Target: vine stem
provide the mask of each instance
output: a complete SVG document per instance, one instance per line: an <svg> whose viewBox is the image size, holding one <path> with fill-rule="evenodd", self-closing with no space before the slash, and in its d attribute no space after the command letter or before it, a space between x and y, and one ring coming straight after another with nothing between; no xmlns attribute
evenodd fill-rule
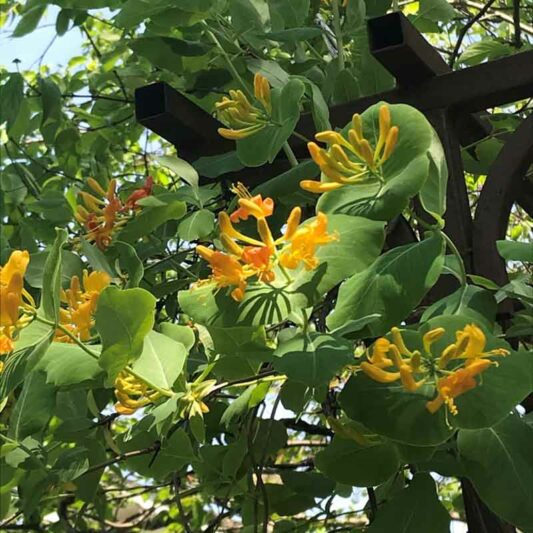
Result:
<svg viewBox="0 0 533 533"><path fill-rule="evenodd" d="M214 33L209 28L208 24L203 20L203 25L206 29L207 34L215 45L220 51L226 62L229 70L231 71L232 75L236 81L240 84L243 90L248 98L253 100L254 96L236 69L227 53Z"/></svg>
<svg viewBox="0 0 533 533"><path fill-rule="evenodd" d="M287 141L283 144L283 149L291 166L294 167L298 166L298 161L292 149Z"/></svg>
<svg viewBox="0 0 533 533"><path fill-rule="evenodd" d="M465 267L464 262L460 253L456 246L447 234L442 231L439 232L443 237L448 247L452 252L457 259L459 264L460 271L461 285L463 287L467 285L467 275Z"/></svg>
<svg viewBox="0 0 533 533"><path fill-rule="evenodd" d="M100 358L99 354L93 351L89 348L66 328L62 325L46 319L35 314L34 319L40 322L49 325L58 329L66 335L86 353L96 360ZM163 389L140 375L129 366L125 366L124 370L139 380L143 382L150 388L158 392L162 395L168 397L174 396L174 394L171 390Z"/></svg>
<svg viewBox="0 0 533 533"><path fill-rule="evenodd" d="M343 47L344 47L340 19L339 0L332 0L333 22L333 26L337 44L337 58L339 70L340 71L344 70L345 66Z"/></svg>

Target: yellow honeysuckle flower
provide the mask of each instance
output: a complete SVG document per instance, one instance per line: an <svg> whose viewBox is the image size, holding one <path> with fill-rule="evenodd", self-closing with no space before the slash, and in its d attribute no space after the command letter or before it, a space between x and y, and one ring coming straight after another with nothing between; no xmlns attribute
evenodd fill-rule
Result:
<svg viewBox="0 0 533 533"><path fill-rule="evenodd" d="M244 93L240 90L229 90L229 98L225 96L220 101L215 103L215 109L218 119L229 127L227 128L219 128L218 133L223 137L232 140L236 140L243 139L260 131L269 123L270 117L272 110L270 85L267 79L259 73L256 73L254 77L254 97L261 105L263 109L253 106Z"/></svg>
<svg viewBox="0 0 533 533"><path fill-rule="evenodd" d="M100 293L111 283L111 278L106 272L95 271L89 274L85 269L83 273L83 290L78 276L72 276L69 289L62 289L60 293L61 302L67 308L61 308L59 315L59 323L80 340L85 341L89 339L91 330L94 326L94 315L96 311L97 303ZM57 329L54 340L58 342L75 342L60 329Z"/></svg>
<svg viewBox="0 0 533 533"><path fill-rule="evenodd" d="M276 278L276 266L280 267L281 272L290 284L291 278L285 269L296 269L302 262L307 270L315 269L319 262L315 255L317 247L338 239L337 233L331 235L327 233L327 216L321 212L311 224L300 227L302 211L300 207L293 208L287 220L284 233L275 240L266 218L273 213L274 203L270 198L263 199L259 194L253 197L241 183L232 189L239 197L239 207L231 216L224 212L219 212L218 219L220 231L220 240L226 252L217 251L202 245L195 247L198 254L210 264L212 273L208 280L201 280L195 284L200 285L210 281L214 282L219 288L234 287L230 295L237 301L241 301L244 297L249 277L256 276L258 281L271 284ZM237 230L231 221L245 220L250 216L255 218L260 239L252 238Z"/></svg>
<svg viewBox="0 0 533 533"><path fill-rule="evenodd" d="M115 409L117 413L125 415L131 415L138 409L156 401L162 395L158 392L151 389L143 382L127 372L123 371L117 377L115 381L115 395L118 401L115 405Z"/></svg>
<svg viewBox="0 0 533 533"><path fill-rule="evenodd" d="M280 258L280 264L286 268L295 269L302 262L306 270L312 270L318 266L319 261L315 254L318 246L331 242L338 239L338 234L327 234L327 217L324 213L319 212L316 219L311 223L303 226L297 229L289 240L288 246L282 250Z"/></svg>
<svg viewBox="0 0 533 533"><path fill-rule="evenodd" d="M364 183L377 179L381 181L380 168L390 157L397 143L399 131L398 126L391 126L391 118L389 106L385 104L379 108L379 136L375 149L372 148L368 140L364 137L361 116L356 113L352 118L352 126L348 131L348 141L341 133L333 131L325 131L317 133L315 137L317 141L326 143L330 146L327 150L319 147L315 142L308 143L308 149L312 158L319 167L321 171L330 181L324 182L312 180L304 180L299 183L303 189L313 193L322 193L334 190L346 185Z"/></svg>
<svg viewBox="0 0 533 533"><path fill-rule="evenodd" d="M231 293L232 298L240 302L244 297L244 292L247 285L247 278L255 274L252 270L247 268L240 263L238 259L233 256L217 251L212 250L204 246L200 245L196 249L197 253L204 259L209 262L212 272L211 278L219 288L237 286Z"/></svg>
<svg viewBox="0 0 533 533"><path fill-rule="evenodd" d="M445 403L449 410L453 415L457 415L458 411L454 401L455 398L476 387L477 383L474 378L495 363L485 359L476 359L468 367L460 368L449 375L439 379L437 385L438 394L436 398L426 403L426 407L431 414L435 413Z"/></svg>
<svg viewBox="0 0 533 533"><path fill-rule="evenodd" d="M0 355L4 355L9 353L13 351L14 347L14 344L11 338L4 334L0 334Z"/></svg>
<svg viewBox="0 0 533 533"><path fill-rule="evenodd" d="M436 412L445 403L452 414L458 414L453 399L476 386L475 377L489 367L498 364L485 357L507 355L509 350L500 348L485 352L486 338L482 330L474 324L470 324L456 332L456 342L444 348L437 358L432 353L432 345L445 334L445 329L441 327L435 328L425 333L422 340L424 354L416 350L410 350L405 344L400 330L396 327L391 329L392 342L386 338L376 339L371 352L367 350L367 361L360 363L359 368L372 379L381 383L390 383L400 380L406 391L413 392L431 379L436 381L437 396L425 405L432 414ZM450 371L445 368L453 360L460 360L462 365ZM415 375L424 374L417 382Z"/></svg>
<svg viewBox="0 0 533 533"><path fill-rule="evenodd" d="M24 277L30 260L29 251L14 250L5 265L0 268L0 334L12 338L13 331L23 326L26 322L20 318L20 308L25 306L28 307L34 307L33 299L24 288Z"/></svg>

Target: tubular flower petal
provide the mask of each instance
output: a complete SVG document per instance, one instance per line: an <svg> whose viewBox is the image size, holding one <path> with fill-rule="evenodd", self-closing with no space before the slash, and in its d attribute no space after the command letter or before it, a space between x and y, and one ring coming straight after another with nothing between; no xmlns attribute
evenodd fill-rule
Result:
<svg viewBox="0 0 533 533"><path fill-rule="evenodd" d="M361 370L371 378L376 381L383 383L391 383L397 381L400 377L400 372L389 372L382 369L370 363L364 362L360 364Z"/></svg>
<svg viewBox="0 0 533 533"><path fill-rule="evenodd" d="M154 182L152 177L148 176L146 180L144 185L140 188L133 191L127 199L124 205L124 209L138 209L139 207L137 204L138 201L151 195L153 187Z"/></svg>
<svg viewBox="0 0 533 533"><path fill-rule="evenodd" d="M389 340L385 338L379 338L374 343L371 356L367 356L370 363L375 366L379 368L385 368L394 365L391 359L387 357L391 344Z"/></svg>
<svg viewBox="0 0 533 533"><path fill-rule="evenodd" d="M322 173L336 184L321 184L307 180L301 181L300 186L309 192L322 193L337 189L344 185L361 183L376 180L383 181L380 169L384 162L389 159L397 143L399 131L397 126L391 126L391 119L390 108L386 105L381 105L379 112L379 136L374 149L364 136L362 118L357 114L353 115L351 127L347 133L347 140L340 132L328 131L319 132L315 136L316 140L329 144L328 150L324 150L314 143L308 143L308 148L312 158L319 167Z"/></svg>
<svg viewBox="0 0 533 533"><path fill-rule="evenodd" d="M466 326L463 330L457 332L456 337L457 340L455 358L470 359L474 359L486 356L503 355L508 355L508 350L504 349L495 349L488 352L484 352L486 344L486 338L482 330L473 324L471 324Z"/></svg>
<svg viewBox="0 0 533 533"><path fill-rule="evenodd" d="M429 355L431 352L431 344L432 344L444 335L445 331L444 328L436 328L432 330L423 335L423 343L424 349Z"/></svg>
<svg viewBox="0 0 533 533"><path fill-rule="evenodd" d="M455 398L476 387L477 383L474 378L493 364L490 360L484 359L480 359L467 366L469 367L460 368L449 375L439 379L437 385L438 394L436 398L426 403L426 407L430 413L434 413L445 403L452 414L457 415L458 411L454 401Z"/></svg>
<svg viewBox="0 0 533 533"><path fill-rule="evenodd" d="M301 219L302 212L300 207L294 207L291 212L288 218L286 227L285 232L282 238L284 240L290 240L294 235L300 223Z"/></svg>
<svg viewBox="0 0 533 533"><path fill-rule="evenodd" d="M254 77L254 95L258 101L262 104L266 112L270 114L272 110L271 101L271 92L269 83L267 79L259 73L256 73Z"/></svg>
<svg viewBox="0 0 533 533"><path fill-rule="evenodd" d="M232 188L232 191L236 193L239 197L238 203L240 207L230 215L231 222L236 223L242 220L247 220L251 214L256 218L264 218L272 215L274 208L274 201L270 198L265 198L264 201L260 194L252 197L244 185L240 184Z"/></svg>
<svg viewBox="0 0 533 533"><path fill-rule="evenodd" d="M410 364L402 364L400 367L400 376L402 383L404 387L407 391L412 392L416 391L423 383L425 383L426 379L423 379L417 382L413 376L413 370Z"/></svg>
<svg viewBox="0 0 533 533"><path fill-rule="evenodd" d="M4 334L0 334L0 355L4 355L10 353L14 348L14 344L11 338Z"/></svg>

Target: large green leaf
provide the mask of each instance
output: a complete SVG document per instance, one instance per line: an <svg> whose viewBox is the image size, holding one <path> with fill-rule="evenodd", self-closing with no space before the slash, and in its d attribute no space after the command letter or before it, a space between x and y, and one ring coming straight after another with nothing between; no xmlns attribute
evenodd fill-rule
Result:
<svg viewBox="0 0 533 533"><path fill-rule="evenodd" d="M400 213L407 206L409 199L418 193L430 175L440 177L439 171L442 172L442 148L436 139L434 131L424 115L410 106L399 104L390 106L392 124L399 126L399 135L398 142L391 156L382 167L384 182L375 181L369 184L349 185L322 195L316 209L328 213L345 213L353 215L359 215L378 220L389 220ZM377 144L378 129L378 115L382 102L367 109L362 115L364 133L373 147ZM428 190L424 198L428 201L428 194L434 194L437 189L442 193L443 184L439 178ZM431 207L439 212L443 210L442 206L437 209L437 203L443 203L434 197L431 202ZM433 168L430 173L430 161L434 162Z"/></svg>
<svg viewBox="0 0 533 533"><path fill-rule="evenodd" d="M107 372L108 382L113 382L119 372L128 364L136 360L142 354L144 337L151 331L154 323L155 298L148 292L139 288L121 290L115 287L108 287L100 295L95 316L97 329L102 341L102 353L98 361L100 366Z"/></svg>
<svg viewBox="0 0 533 533"><path fill-rule="evenodd" d="M44 272L45 264L50 252L45 251L32 254L25 276L26 281L33 287L42 289L44 285L48 285L48 279L45 279ZM64 287L69 286L72 276L76 275L81 279L83 267L82 259L78 255L66 250L62 250L61 255L61 285Z"/></svg>
<svg viewBox="0 0 533 533"><path fill-rule="evenodd" d="M341 285L335 311L326 319L329 329L338 328L350 320L358 319L377 312L381 317L367 326L364 331L369 336L376 336L384 333L392 326L400 323L418 304L426 293L438 279L444 262L444 240L437 233L421 242L395 248L378 258L376 262L364 271L356 274Z"/></svg>
<svg viewBox="0 0 533 533"><path fill-rule="evenodd" d="M10 418L9 431L11 438L20 441L26 437L43 429L47 423L51 416L52 411L55 405L56 391L56 387L46 382L46 376L44 372L34 371L27 376Z"/></svg>
<svg viewBox="0 0 533 533"><path fill-rule="evenodd" d="M201 210L194 211L184 218L180 223L178 227L178 234L180 238L186 241L193 241L199 239L205 239L213 231L215 223L214 213L206 209L199 209Z"/></svg>
<svg viewBox="0 0 533 533"><path fill-rule="evenodd" d="M185 347L180 343L165 335L151 330L144 338L144 343L142 353L132 366L133 370L140 376L146 379L151 383L163 389L171 389L175 381L182 371L186 358L187 353Z"/></svg>
<svg viewBox="0 0 533 533"><path fill-rule="evenodd" d="M363 446L350 439L346 439L335 436L331 444L315 456L316 467L327 476L340 483L361 487L374 486L383 482L396 472L400 465L400 461L395 445L386 442L370 446Z"/></svg>
<svg viewBox="0 0 533 533"><path fill-rule="evenodd" d="M533 263L533 247L530 242L521 242L506 240L498 240L496 244L499 254L505 259L509 261L519 261Z"/></svg>
<svg viewBox="0 0 533 533"><path fill-rule="evenodd" d="M206 325L229 326L262 325L279 322L285 319L292 311L307 307L317 301L323 295L341 281L353 273L362 270L374 261L380 252L383 240L383 224L358 217L352 217L345 215L330 215L328 219L328 232L338 232L338 239L319 248L316 255L321 264L316 270L309 272L302 267L290 272L293 281L289 284L279 271L273 284L252 283L248 286L244 300L240 302L233 301L226 290L214 291L211 285L202 286L179 292L179 301L183 310L197 321Z"/></svg>
<svg viewBox="0 0 533 533"><path fill-rule="evenodd" d="M301 26L304 22L309 12L309 8L310 4L309 0L294 0L288 3L283 0L268 0L268 4L272 27L274 31L281 31L287 28L293 28Z"/></svg>
<svg viewBox="0 0 533 533"><path fill-rule="evenodd" d="M186 213L186 206L183 201L170 200L166 205L154 207L143 207L142 212L129 221L122 231L118 235L117 239L127 242L133 242L150 233L161 225L170 220L176 220L182 218ZM155 197L159 199L164 200L164 197Z"/></svg>
<svg viewBox="0 0 533 533"><path fill-rule="evenodd" d="M429 533L448 533L450 529L450 516L439 500L435 487L435 483L429 474L415 474L408 487L395 495L379 509L374 520L368 529L368 533L389 533L393 531L399 533L419 533L423 531Z"/></svg>
<svg viewBox="0 0 533 533"><path fill-rule="evenodd" d="M353 360L353 349L350 343L325 334L311 333L302 333L295 336L288 341L280 343L275 351L274 368L279 372L285 374L291 379L297 382L303 383L311 387L317 387L328 383L340 369Z"/></svg>
<svg viewBox="0 0 533 533"><path fill-rule="evenodd" d="M533 440L533 429L516 415L512 415L493 427L480 430L460 430L458 437L458 447L462 464L468 477L472 482L481 498L495 513L524 531L533 530L533 458L531 451Z"/></svg>
<svg viewBox="0 0 533 533"><path fill-rule="evenodd" d="M62 267L61 268L62 259L61 250L67 239L67 230L58 228L56 231L57 234L56 239L45 261L43 273L43 279L47 281L43 286L41 303L39 313L45 318L50 321L57 322L60 304L61 277Z"/></svg>
<svg viewBox="0 0 533 533"><path fill-rule="evenodd" d="M53 342L48 349L37 365L36 370L43 370L46 374L47 383L51 383L57 387L70 387L76 385L84 385L88 382L92 381L102 373L102 369L98 364L97 360L90 355L79 346L75 344ZM90 348L92 352L98 352L100 347L91 344Z"/></svg>

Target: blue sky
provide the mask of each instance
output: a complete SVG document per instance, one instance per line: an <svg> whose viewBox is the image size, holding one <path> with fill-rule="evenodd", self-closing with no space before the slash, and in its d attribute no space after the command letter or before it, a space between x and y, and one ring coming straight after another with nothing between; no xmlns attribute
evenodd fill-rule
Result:
<svg viewBox="0 0 533 533"><path fill-rule="evenodd" d="M19 70L25 70L37 67L40 57L50 43L55 39L46 53L43 63L54 67L65 66L70 58L81 53L82 36L78 28L71 29L61 37L56 37L55 21L60 8L56 6L50 6L42 18L37 29L29 34L19 38L12 38L11 34L15 24L7 25L0 30L0 64L10 71L15 70L14 59L20 59Z"/></svg>

